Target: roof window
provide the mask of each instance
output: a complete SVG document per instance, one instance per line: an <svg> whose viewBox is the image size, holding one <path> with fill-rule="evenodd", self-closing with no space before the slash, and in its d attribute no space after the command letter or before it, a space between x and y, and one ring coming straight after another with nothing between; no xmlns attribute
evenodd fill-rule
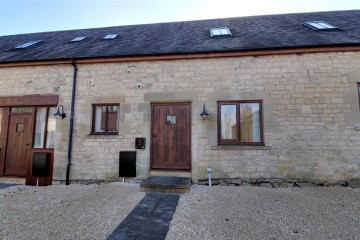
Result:
<svg viewBox="0 0 360 240"><path fill-rule="evenodd" d="M322 21L308 21L310 22L305 22L304 25L314 30L334 30L339 29L339 28L326 22Z"/></svg>
<svg viewBox="0 0 360 240"><path fill-rule="evenodd" d="M110 34L106 35L103 39L103 40L107 40L114 39L119 35L117 34Z"/></svg>
<svg viewBox="0 0 360 240"><path fill-rule="evenodd" d="M14 49L24 49L28 47L36 44L42 42L39 40L35 41L30 41L26 43L16 46Z"/></svg>
<svg viewBox="0 0 360 240"><path fill-rule="evenodd" d="M210 30L210 34L211 38L218 37L228 36L232 36L231 32L230 31L227 27L222 27L220 28L211 28Z"/></svg>
<svg viewBox="0 0 360 240"><path fill-rule="evenodd" d="M71 42L79 42L85 39L87 37L84 36L80 36L82 37L77 37L71 40Z"/></svg>

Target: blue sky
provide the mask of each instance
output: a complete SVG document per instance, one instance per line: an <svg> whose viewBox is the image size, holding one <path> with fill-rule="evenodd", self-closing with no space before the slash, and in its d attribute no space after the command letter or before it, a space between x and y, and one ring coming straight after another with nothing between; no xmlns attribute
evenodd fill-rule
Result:
<svg viewBox="0 0 360 240"><path fill-rule="evenodd" d="M136 24L193 20L202 19L231 17L255 15L301 12L360 9L360 0L243 0L0 0L0 35L8 35L37 32L64 30Z"/></svg>

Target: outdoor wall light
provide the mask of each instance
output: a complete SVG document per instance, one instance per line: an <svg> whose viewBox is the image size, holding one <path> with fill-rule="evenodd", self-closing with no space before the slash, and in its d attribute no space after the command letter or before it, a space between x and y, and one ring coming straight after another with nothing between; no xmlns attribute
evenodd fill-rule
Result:
<svg viewBox="0 0 360 240"><path fill-rule="evenodd" d="M64 119L66 117L66 113L65 115L63 108L64 109L63 105L59 105L57 109L57 112L54 114L52 115L56 117L54 118L61 119L59 118ZM60 112L60 108L61 106L61 110Z"/></svg>
<svg viewBox="0 0 360 240"><path fill-rule="evenodd" d="M205 104L203 106L203 110L201 114L200 112L200 116L204 119L208 118L209 117L209 113L206 111Z"/></svg>

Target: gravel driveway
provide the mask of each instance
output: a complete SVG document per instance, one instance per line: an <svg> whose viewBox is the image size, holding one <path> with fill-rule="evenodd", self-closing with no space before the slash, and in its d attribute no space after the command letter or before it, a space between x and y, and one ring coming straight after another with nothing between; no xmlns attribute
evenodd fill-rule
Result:
<svg viewBox="0 0 360 240"><path fill-rule="evenodd" d="M340 187L316 187L294 188L280 188L276 189L257 187L229 187L221 186L217 187L193 186L190 192L181 197L167 236L167 240L192 239L242 239L266 239L270 240L281 239L312 239L316 240L339 239L349 240L354 239L360 239L360 189L355 189Z"/></svg>
<svg viewBox="0 0 360 240"><path fill-rule="evenodd" d="M42 239L46 240L63 239L106 239L120 223L131 211L143 197L145 194L140 192L139 184L109 183L111 184L99 184L85 185L73 184L68 186L62 185L43 187L20 186L0 190L0 239Z"/></svg>
<svg viewBox="0 0 360 240"><path fill-rule="evenodd" d="M276 189L257 187L230 187L220 186L211 187L194 185L189 193L182 194L167 236L167 240L190 239L267 239L271 240L280 239L360 239L360 189L355 189L340 187L316 187ZM131 211L144 196L139 190L139 184L108 183L104 184L81 185L75 184L68 186L61 185L44 187L18 186L0 190L0 239L105 239Z"/></svg>

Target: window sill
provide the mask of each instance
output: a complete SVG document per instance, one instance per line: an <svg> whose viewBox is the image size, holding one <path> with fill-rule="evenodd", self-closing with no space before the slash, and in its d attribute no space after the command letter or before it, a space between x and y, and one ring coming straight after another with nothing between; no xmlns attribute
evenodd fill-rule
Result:
<svg viewBox="0 0 360 240"><path fill-rule="evenodd" d="M114 136L115 135L119 135L119 133L118 132L114 133L99 132L95 132L88 134L94 136L100 136L98 135L104 136L108 136L109 135Z"/></svg>
<svg viewBox="0 0 360 240"><path fill-rule="evenodd" d="M93 133L89 133L91 134L87 135L87 137L92 138L115 138L113 139L123 138L123 136L120 136L118 133L114 134L105 134Z"/></svg>
<svg viewBox="0 0 360 240"><path fill-rule="evenodd" d="M273 148L270 146L242 146L226 145L216 145L218 146L213 146L212 145L211 150L270 150Z"/></svg>

